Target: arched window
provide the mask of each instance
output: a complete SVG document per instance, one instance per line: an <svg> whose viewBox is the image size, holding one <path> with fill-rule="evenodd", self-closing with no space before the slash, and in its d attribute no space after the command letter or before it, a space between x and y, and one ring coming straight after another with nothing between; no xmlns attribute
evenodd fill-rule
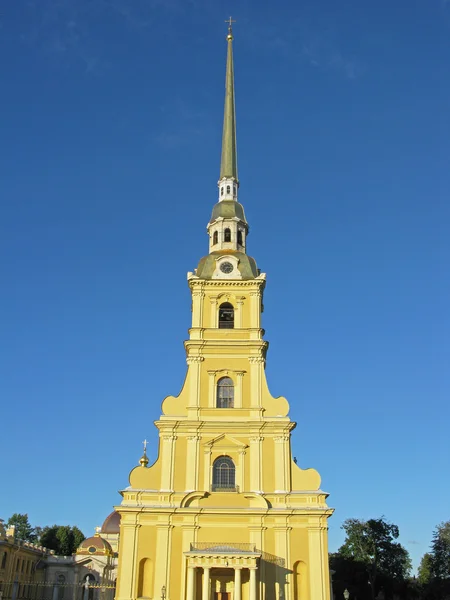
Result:
<svg viewBox="0 0 450 600"><path fill-rule="evenodd" d="M153 561L149 558L145 558L140 561L139 569L138 588L138 596L143 597L152 598L154 590L153 589L153 576L154 572L153 565Z"/></svg>
<svg viewBox="0 0 450 600"><path fill-rule="evenodd" d="M217 385L216 408L234 408L234 385L232 379L228 377L223 377L218 381Z"/></svg>
<svg viewBox="0 0 450 600"><path fill-rule="evenodd" d="M1 569L4 569L6 566L7 559L7 555L6 550L3 554L1 565Z"/></svg>
<svg viewBox="0 0 450 600"><path fill-rule="evenodd" d="M56 591L54 587L53 592L53 598L57 598L57 600L63 600L64 596L65 588L64 583L65 585L66 580L64 575L61 574L57 576L56 583Z"/></svg>
<svg viewBox="0 0 450 600"><path fill-rule="evenodd" d="M231 186L229 185L227 185L227 194L230 194L231 190Z"/></svg>
<svg viewBox="0 0 450 600"><path fill-rule="evenodd" d="M228 228L227 227L224 231L224 241L227 242L231 242L231 230Z"/></svg>
<svg viewBox="0 0 450 600"><path fill-rule="evenodd" d="M216 230L213 234L213 245L216 245L218 242L218 233Z"/></svg>
<svg viewBox="0 0 450 600"><path fill-rule="evenodd" d="M235 466L231 458L224 456L215 460L213 467L213 476L212 491L223 490L236 490L235 481Z"/></svg>
<svg viewBox="0 0 450 600"><path fill-rule="evenodd" d="M221 190L221 196L223 196L224 192L224 188L222 185Z"/></svg>
<svg viewBox="0 0 450 600"><path fill-rule="evenodd" d="M242 230L238 230L237 239L238 244L242 246L243 244Z"/></svg>
<svg viewBox="0 0 450 600"><path fill-rule="evenodd" d="M93 600L94 596L94 592L95 590L93 586L97 583L96 582L95 577L91 574L87 574L83 579L82 588L83 593L82 600Z"/></svg>
<svg viewBox="0 0 450 600"><path fill-rule="evenodd" d="M219 310L219 328L234 328L234 310L233 305L227 302L220 305Z"/></svg>

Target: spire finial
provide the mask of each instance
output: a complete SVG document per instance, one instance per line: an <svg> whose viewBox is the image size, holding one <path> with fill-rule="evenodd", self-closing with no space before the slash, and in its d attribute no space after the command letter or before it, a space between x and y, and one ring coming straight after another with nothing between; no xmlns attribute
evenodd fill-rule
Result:
<svg viewBox="0 0 450 600"><path fill-rule="evenodd" d="M231 16L225 21L228 25L227 46L228 44L227 55L226 70L224 115L221 162L219 188L223 179L230 179L235 186L231 186L230 190L234 189L238 184L237 163L236 138L235 107L234 80L233 58L232 45L233 38L232 29L232 24L235 22ZM230 199L236 199L236 194L233 194ZM222 196L219 199L227 199Z"/></svg>
<svg viewBox="0 0 450 600"><path fill-rule="evenodd" d="M233 40L232 29L232 24L236 22L236 20L233 20L231 16L224 22L228 23L228 31L227 40Z"/></svg>
<svg viewBox="0 0 450 600"><path fill-rule="evenodd" d="M144 450L143 454L139 461L139 462L142 467L146 467L147 466L149 461L146 452L147 445L148 443L146 439L143 442Z"/></svg>

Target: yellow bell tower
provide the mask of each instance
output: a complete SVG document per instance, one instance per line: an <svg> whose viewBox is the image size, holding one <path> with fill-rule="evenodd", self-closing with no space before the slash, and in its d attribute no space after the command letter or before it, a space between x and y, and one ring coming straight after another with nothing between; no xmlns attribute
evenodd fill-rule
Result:
<svg viewBox="0 0 450 600"><path fill-rule="evenodd" d="M330 600L327 538L327 519L333 513L326 503L327 494L320 490L320 475L312 469L301 470L291 458L290 436L296 424L288 418L288 404L285 398L273 398L268 390L265 374L267 344L261 324L262 301L266 278L246 251L248 228L243 207L237 200L238 188L233 64L232 47L233 37L230 23L227 39L226 89L219 196L208 225L209 253L187 277L192 296L192 326L185 344L188 369L183 389L177 397L169 396L163 401L161 418L155 423L159 431L159 454L156 462L149 467L145 449L139 465L130 473L130 486L122 491L123 501L116 509L121 515L117 600L155 599L176 600Z"/></svg>

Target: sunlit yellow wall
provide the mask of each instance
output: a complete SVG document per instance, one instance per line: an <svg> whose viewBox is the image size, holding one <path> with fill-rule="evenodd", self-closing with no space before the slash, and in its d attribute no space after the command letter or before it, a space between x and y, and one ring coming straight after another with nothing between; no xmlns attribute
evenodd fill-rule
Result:
<svg viewBox="0 0 450 600"><path fill-rule="evenodd" d="M122 492L124 502L116 509L122 514L117 600L133 600L141 595L159 599L162 586L166 587L166 600L184 600L186 591L186 556L192 542L252 543L261 551L285 560L285 569L261 560L259 570L259 600L271 600L283 596L288 600L330 600L327 546L327 519L333 511L326 505L326 494L321 491L319 474L312 469L302 470L293 462L291 454L291 433L295 425L288 417L289 406L285 398L273 398L268 389L264 371L267 345L260 327L264 276L248 281L209 281L190 276L189 283L192 293L192 325L185 343L188 369L183 388L178 397L168 396L162 404L163 413L156 424L160 433L158 458L154 465L137 467L130 473L130 487ZM216 457L229 455L235 463L238 492L211 492L212 465ZM215 408L216 383L221 376L229 376L235 384L235 407L228 409ZM217 329L218 306L227 300L235 307L235 329ZM244 570L242 584L242 599L248 599L248 573ZM201 600L201 572L195 599ZM144 586L142 565L145 565L147 582ZM219 586L218 580L214 580L211 587Z"/></svg>

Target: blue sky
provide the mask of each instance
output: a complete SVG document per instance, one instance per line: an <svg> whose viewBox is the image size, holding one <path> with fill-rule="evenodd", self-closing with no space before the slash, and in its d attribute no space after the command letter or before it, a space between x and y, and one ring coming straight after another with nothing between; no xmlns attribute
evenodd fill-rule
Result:
<svg viewBox="0 0 450 600"><path fill-rule="evenodd" d="M89 535L120 499L116 491L126 486L128 473L138 460L144 437L151 440L150 455L156 456L155 420L163 397L179 392L186 371L183 346L190 320L190 298L185 276L208 250L205 227L215 200L219 167L225 66L225 17L234 15L240 193L250 223L249 252L267 274L264 322L270 346L266 373L272 394L287 396L296 426L292 448L300 466L318 468L335 514L330 521L330 550L336 550L344 538L340 526L344 518L385 516L400 526L401 539L416 563L428 548L434 525L449 518L449 319L450 3L439 0L344 0L286 0L276 5L265 0L19 0L1 3L0 50L2 58L0 272L0 383L2 426L0 465L3 488L0 517L27 511L33 524L72 523Z"/></svg>

